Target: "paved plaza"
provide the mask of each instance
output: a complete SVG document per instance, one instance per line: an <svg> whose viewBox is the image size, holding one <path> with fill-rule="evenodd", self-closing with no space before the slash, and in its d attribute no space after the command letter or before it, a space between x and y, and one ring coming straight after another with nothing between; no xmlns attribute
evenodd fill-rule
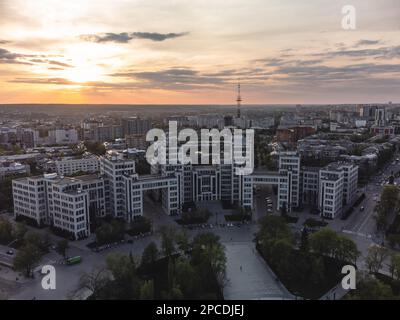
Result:
<svg viewBox="0 0 400 320"><path fill-rule="evenodd" d="M235 243L225 243L227 259L227 273L228 283L224 290L224 296L226 300L234 300L238 299L249 300L272 300L293 299L292 295L288 292L278 280L255 249L253 244L248 242L237 242Z"/></svg>

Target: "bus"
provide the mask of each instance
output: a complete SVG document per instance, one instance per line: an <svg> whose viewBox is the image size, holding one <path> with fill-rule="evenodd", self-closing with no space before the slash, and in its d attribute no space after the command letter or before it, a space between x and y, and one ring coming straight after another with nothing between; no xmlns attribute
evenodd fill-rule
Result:
<svg viewBox="0 0 400 320"><path fill-rule="evenodd" d="M69 265L79 264L82 260L81 256L77 256L69 258L66 260L66 264Z"/></svg>

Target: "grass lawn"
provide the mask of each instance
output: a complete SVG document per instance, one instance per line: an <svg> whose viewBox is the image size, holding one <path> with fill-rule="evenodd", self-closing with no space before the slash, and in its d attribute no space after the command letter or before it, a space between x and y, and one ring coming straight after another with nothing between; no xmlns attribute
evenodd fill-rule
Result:
<svg viewBox="0 0 400 320"><path fill-rule="evenodd" d="M271 268L285 287L293 294L300 296L306 299L319 299L324 294L337 285L344 276L341 274L342 266L348 264L328 257L322 257L323 260L324 270L323 276L317 282L312 277L312 272L305 273L299 268L296 267L300 262L307 263L299 250L293 250L293 256L290 262L293 266L292 270L296 271L289 274L282 272L283 271L267 261L269 260L263 256L262 251L257 248L260 254Z"/></svg>

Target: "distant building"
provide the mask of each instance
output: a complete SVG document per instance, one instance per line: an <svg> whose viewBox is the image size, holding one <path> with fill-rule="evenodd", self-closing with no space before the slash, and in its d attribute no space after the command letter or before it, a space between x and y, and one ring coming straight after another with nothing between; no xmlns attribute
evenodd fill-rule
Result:
<svg viewBox="0 0 400 320"><path fill-rule="evenodd" d="M131 118L122 119L122 132L124 136L134 134L147 134L147 133L152 127L151 121L148 119L143 119L136 117L129 117Z"/></svg>
<svg viewBox="0 0 400 320"><path fill-rule="evenodd" d="M25 175L31 174L30 173L30 166L27 164L23 164L18 162L10 161L4 161L0 162L0 181L8 177L11 177L24 174Z"/></svg>
<svg viewBox="0 0 400 320"><path fill-rule="evenodd" d="M99 158L94 155L86 155L88 156L72 157L65 157L59 160L55 160L55 168L57 173L62 176L66 176L74 174L81 172L84 173L94 173L99 171L100 167L99 162Z"/></svg>
<svg viewBox="0 0 400 320"><path fill-rule="evenodd" d="M286 143L293 146L297 145L297 141L315 133L315 127L313 126L304 126L300 125L288 126L282 126L282 125L278 127L277 132L277 138L278 142L285 143Z"/></svg>
<svg viewBox="0 0 400 320"><path fill-rule="evenodd" d="M146 141L146 135L144 134L128 134L130 135L126 135L125 138L126 146L129 148L134 148L139 149L146 150L149 144L150 143Z"/></svg>

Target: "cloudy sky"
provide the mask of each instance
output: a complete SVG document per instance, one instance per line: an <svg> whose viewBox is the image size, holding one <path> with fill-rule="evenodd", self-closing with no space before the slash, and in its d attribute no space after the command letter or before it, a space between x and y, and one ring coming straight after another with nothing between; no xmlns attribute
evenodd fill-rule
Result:
<svg viewBox="0 0 400 320"><path fill-rule="evenodd" d="M0 103L155 103L181 104L192 103L229 104L235 101L235 85L241 79L244 103L351 103L400 101L400 0L146 0L0 0ZM356 9L356 30L343 30L342 25L342 6L352 4Z"/></svg>

